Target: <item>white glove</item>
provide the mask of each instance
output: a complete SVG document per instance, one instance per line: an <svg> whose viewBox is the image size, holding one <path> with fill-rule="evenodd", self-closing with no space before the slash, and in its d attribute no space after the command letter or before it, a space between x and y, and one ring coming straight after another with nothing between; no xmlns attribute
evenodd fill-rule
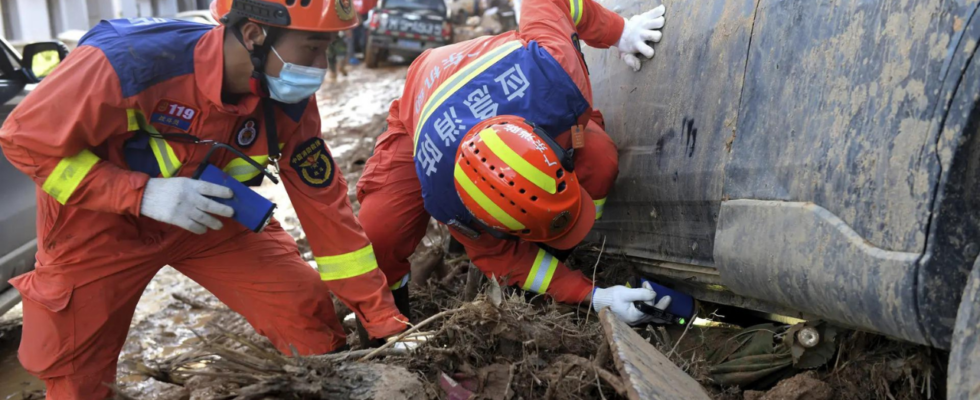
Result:
<svg viewBox="0 0 980 400"><path fill-rule="evenodd" d="M434 336L434 332L417 332L410 334L393 344L393 348L397 350L408 352L412 351L424 344ZM397 336L390 337L385 340L388 342L393 342Z"/></svg>
<svg viewBox="0 0 980 400"><path fill-rule="evenodd" d="M607 288L599 288L595 289L592 298L593 307L597 312L604 308L608 307L614 314L629 325L636 325L654 321L654 318L638 309L633 303L635 301L644 301L658 309L665 310L669 305L671 300L669 296L664 296L658 303L652 304L656 297L656 293L647 285L642 288L629 288L620 285Z"/></svg>
<svg viewBox="0 0 980 400"><path fill-rule="evenodd" d="M634 53L639 53L648 58L652 58L655 50L646 42L659 42L663 36L659 29L663 27L665 20L664 16L665 10L664 4L644 13L634 16L625 22L622 35L615 46L619 49L621 59L636 72L640 69L640 60Z"/></svg>
<svg viewBox="0 0 980 400"><path fill-rule="evenodd" d="M205 197L232 198L233 194L232 190L220 185L188 178L179 178L152 178L147 182L142 199L140 214L155 220L177 226L197 234L205 234L208 228L219 231L222 227L222 223L210 214L226 217L231 217L235 211L230 207Z"/></svg>

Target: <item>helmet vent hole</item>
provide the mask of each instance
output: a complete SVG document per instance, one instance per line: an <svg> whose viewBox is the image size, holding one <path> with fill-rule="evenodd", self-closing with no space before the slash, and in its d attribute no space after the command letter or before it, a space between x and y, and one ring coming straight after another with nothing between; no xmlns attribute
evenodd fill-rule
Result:
<svg viewBox="0 0 980 400"><path fill-rule="evenodd" d="M481 180L485 182L486 181L485 177L481 177Z"/></svg>
<svg viewBox="0 0 980 400"><path fill-rule="evenodd" d="M510 181L509 184L510 186L514 186L516 184L512 181Z"/></svg>
<svg viewBox="0 0 980 400"><path fill-rule="evenodd" d="M286 5L289 6L293 6L295 4L296 0L286 0Z"/></svg>
<svg viewBox="0 0 980 400"><path fill-rule="evenodd" d="M490 170L495 170L495 166L491 165L489 167Z"/></svg>
<svg viewBox="0 0 980 400"><path fill-rule="evenodd" d="M505 197L504 193L500 193L500 197L502 198L506 198Z"/></svg>
<svg viewBox="0 0 980 400"><path fill-rule="evenodd" d="M471 141L469 144L469 147L474 147L475 145L475 143Z"/></svg>
<svg viewBox="0 0 980 400"><path fill-rule="evenodd" d="M536 201L537 200L537 196L531 196L530 200L532 201Z"/></svg>
<svg viewBox="0 0 980 400"><path fill-rule="evenodd" d="M564 170L562 169L558 169L556 173L556 177L559 178L563 177L564 173Z"/></svg>
<svg viewBox="0 0 980 400"><path fill-rule="evenodd" d="M492 185L489 187L493 190L496 190L496 188Z"/></svg>
<svg viewBox="0 0 980 400"><path fill-rule="evenodd" d="M516 205L517 204L513 201L510 201L511 206L512 205Z"/></svg>
<svg viewBox="0 0 980 400"><path fill-rule="evenodd" d="M521 194L525 194L526 192L526 190L522 188L522 189L519 190L520 195Z"/></svg>
<svg viewBox="0 0 980 400"><path fill-rule="evenodd" d="M486 158L482 158L481 161L482 162L484 162L485 163L487 159Z"/></svg>
<svg viewBox="0 0 980 400"><path fill-rule="evenodd" d="M532 232L528 229L525 229L520 232L523 234L528 234Z"/></svg>
<svg viewBox="0 0 980 400"><path fill-rule="evenodd" d="M469 160L466 160L466 164L469 165L471 164Z"/></svg>
<svg viewBox="0 0 980 400"><path fill-rule="evenodd" d="M557 192L563 192L566 188L566 184L563 180L557 187Z"/></svg>
<svg viewBox="0 0 980 400"><path fill-rule="evenodd" d="M312 0L301 0L301 3L300 3L302 7L308 7L310 5L311 1Z"/></svg>
<svg viewBox="0 0 980 400"><path fill-rule="evenodd" d="M502 173L501 172L498 176L500 177L498 178L502 178L500 179L504 178L504 174Z"/></svg>
<svg viewBox="0 0 980 400"><path fill-rule="evenodd" d="M479 149L475 149L474 152L474 154L479 154L480 150Z"/></svg>
<svg viewBox="0 0 980 400"><path fill-rule="evenodd" d="M522 208L520 211L525 214L527 213L525 209Z"/></svg>

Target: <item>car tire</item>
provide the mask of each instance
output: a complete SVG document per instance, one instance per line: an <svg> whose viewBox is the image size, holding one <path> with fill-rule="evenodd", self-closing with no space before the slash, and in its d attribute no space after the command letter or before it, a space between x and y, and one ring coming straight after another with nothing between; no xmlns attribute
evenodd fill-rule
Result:
<svg viewBox="0 0 980 400"><path fill-rule="evenodd" d="M365 50L364 57L365 64L367 68L372 69L377 68L379 64L381 52L384 50L378 48L373 42L373 40L369 38Z"/></svg>

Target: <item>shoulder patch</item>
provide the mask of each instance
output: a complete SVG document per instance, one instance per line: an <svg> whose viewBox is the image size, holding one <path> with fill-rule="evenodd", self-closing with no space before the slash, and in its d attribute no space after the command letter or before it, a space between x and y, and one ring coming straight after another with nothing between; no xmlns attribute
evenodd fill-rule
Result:
<svg viewBox="0 0 980 400"><path fill-rule="evenodd" d="M327 187L332 183L335 172L335 164L324 142L321 138L317 137L308 140L297 146L294 151L289 160L289 164L297 173L302 181L310 186L320 188Z"/></svg>

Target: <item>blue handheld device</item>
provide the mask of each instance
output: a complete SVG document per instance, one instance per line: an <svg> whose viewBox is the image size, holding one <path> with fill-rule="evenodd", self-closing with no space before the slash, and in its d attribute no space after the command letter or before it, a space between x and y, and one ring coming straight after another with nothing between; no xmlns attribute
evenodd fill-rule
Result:
<svg viewBox="0 0 980 400"><path fill-rule="evenodd" d="M230 188L235 195L230 199L212 198L217 202L233 207L235 213L232 218L254 232L261 232L271 219L276 205L213 165L208 164L204 169L199 178L201 180L224 186Z"/></svg>
<svg viewBox="0 0 980 400"><path fill-rule="evenodd" d="M633 304L644 313L652 315L658 319L667 321L671 324L676 324L685 325L693 320L696 310L696 302L694 298L687 294L675 290L645 279L639 279L630 281L630 287L640 288L643 282L649 283L652 288L656 293L655 303L659 301L665 296L671 296L671 301L666 310L660 310L644 302L638 301Z"/></svg>

